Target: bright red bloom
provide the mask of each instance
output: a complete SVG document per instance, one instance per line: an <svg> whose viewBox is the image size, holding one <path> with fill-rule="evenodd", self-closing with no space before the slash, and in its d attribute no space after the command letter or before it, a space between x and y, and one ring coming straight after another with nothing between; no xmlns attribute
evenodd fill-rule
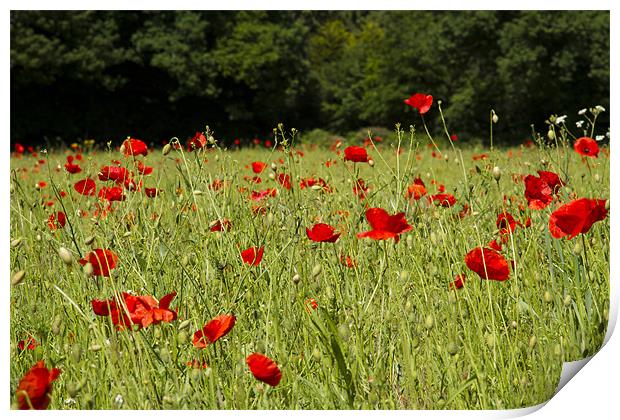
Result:
<svg viewBox="0 0 620 420"><path fill-rule="evenodd" d="M540 171L540 170L536 172L540 175L539 176L551 189L552 193L556 194L559 188L564 185L563 181L559 178L558 174L552 172L546 171Z"/></svg>
<svg viewBox="0 0 620 420"><path fill-rule="evenodd" d="M95 249L87 254L84 258L80 259L79 262L81 265L85 265L90 262L93 267L93 275L100 276L109 277L111 269L115 268L118 261L118 256L112 251L108 249Z"/></svg>
<svg viewBox="0 0 620 420"><path fill-rule="evenodd" d="M101 168L98 174L98 179L102 181L106 181L111 180L120 183L124 182L130 175L127 169L123 167L117 166L110 166L106 165Z"/></svg>
<svg viewBox="0 0 620 420"><path fill-rule="evenodd" d="M153 167L146 166L142 161L136 161L136 164L138 172L143 175L148 175L152 174L153 170Z"/></svg>
<svg viewBox="0 0 620 420"><path fill-rule="evenodd" d="M48 219L48 226L51 230L55 230L60 228L64 228L64 227L66 223L66 216L64 212L60 211L59 212L51 214Z"/></svg>
<svg viewBox="0 0 620 420"><path fill-rule="evenodd" d="M98 197L103 200L112 201L124 201L126 197L123 192L123 188L118 186L110 187L104 187L99 190Z"/></svg>
<svg viewBox="0 0 620 420"><path fill-rule="evenodd" d="M375 240L384 240L394 238L395 242L398 242L400 238L400 234L404 233L412 229L405 218L403 212L390 216L383 208L371 208L366 211L366 217L373 230L369 231L356 234L358 238L369 237Z"/></svg>
<svg viewBox="0 0 620 420"><path fill-rule="evenodd" d="M335 228L327 224L323 223L318 223L313 226L312 229L306 228L307 235L309 239L315 242L326 242L335 243L340 236L340 233L335 233Z"/></svg>
<svg viewBox="0 0 620 420"><path fill-rule="evenodd" d="M597 142L593 139L588 137L581 137L576 140L574 144L574 150L578 153L583 156L594 157L598 157L599 149Z"/></svg>
<svg viewBox="0 0 620 420"><path fill-rule="evenodd" d="M434 202L441 205L443 207L449 207L453 206L456 202L456 200L454 196L450 194L434 194L436 195L431 195L427 197L428 201L430 202Z"/></svg>
<svg viewBox="0 0 620 420"><path fill-rule="evenodd" d="M61 370L56 368L49 370L45 367L45 363L41 360L36 363L21 379L16 391L18 406L20 410L26 410L31 409L44 410L49 406L52 389L52 384L58 377L61 373Z"/></svg>
<svg viewBox="0 0 620 420"><path fill-rule="evenodd" d="M251 247L241 252L241 256L244 263L255 266L259 265L262 260L263 255L264 251L264 247L257 248L255 247Z"/></svg>
<svg viewBox="0 0 620 420"><path fill-rule="evenodd" d="M25 150L24 146L19 143L15 143L14 148L15 152L18 154L23 154Z"/></svg>
<svg viewBox="0 0 620 420"><path fill-rule="evenodd" d="M510 273L508 263L501 253L491 248L486 248L477 247L465 256L465 262L468 268L478 274L483 279L503 281L508 279Z"/></svg>
<svg viewBox="0 0 620 420"><path fill-rule="evenodd" d="M420 177L414 179L412 184L408 186L406 194L405 193L406 198L418 200L422 197L427 194L427 190L426 190L424 182L422 181Z"/></svg>
<svg viewBox="0 0 620 420"><path fill-rule="evenodd" d="M345 161L360 162L368 162L369 157L365 148L357 146L350 146L345 148L344 152L345 156L344 159Z"/></svg>
<svg viewBox="0 0 620 420"><path fill-rule="evenodd" d="M514 232L517 225L521 226L521 223L516 221L510 213L506 212L503 212L498 215L498 217L496 221L496 225L499 230L501 235L510 234Z"/></svg>
<svg viewBox="0 0 620 420"><path fill-rule="evenodd" d="M282 375L280 370L274 361L262 354L258 353L253 353L246 358L246 362L252 373L256 379L275 387L279 384Z"/></svg>
<svg viewBox="0 0 620 420"><path fill-rule="evenodd" d="M73 164L74 157L70 155L68 156L67 157L67 162L64 166L67 172L73 174L81 172L81 167L77 164Z"/></svg>
<svg viewBox="0 0 620 420"><path fill-rule="evenodd" d="M227 219L222 219L224 220L217 220L210 229L211 232L222 231L227 231L231 229L232 225L231 221Z"/></svg>
<svg viewBox="0 0 620 420"><path fill-rule="evenodd" d="M38 345L37 341L32 337L29 337L26 341L22 340L18 341L17 347L22 351L26 349L30 350L34 350Z"/></svg>
<svg viewBox="0 0 620 420"><path fill-rule="evenodd" d="M433 96L420 93L417 93L412 95L407 99L404 100L404 104L405 103L413 108L417 109L420 114L422 115L428 112L433 102Z"/></svg>
<svg viewBox="0 0 620 420"><path fill-rule="evenodd" d="M252 162L252 169L254 173L259 174L266 168L267 164L263 162L259 161L255 161L257 162Z"/></svg>
<svg viewBox="0 0 620 420"><path fill-rule="evenodd" d="M275 197L278 191L274 188L270 188L262 191L252 191L250 198L253 201L260 201L265 198L268 197Z"/></svg>
<svg viewBox="0 0 620 420"><path fill-rule="evenodd" d="M124 141L121 147L125 156L134 156L141 155L146 156L148 153L148 148L145 142L141 140L131 138Z"/></svg>
<svg viewBox="0 0 620 420"><path fill-rule="evenodd" d="M192 341L194 347L200 348L204 348L209 344L213 343L230 332L234 326L237 318L233 315L228 315L224 314L216 317L209 322L201 329L195 332Z"/></svg>
<svg viewBox="0 0 620 420"><path fill-rule="evenodd" d="M549 221L549 230L554 238L561 238L567 236L571 239L580 233L584 234L587 233L595 222L604 220L607 216L608 212L605 208L606 200L581 198L566 204L560 207L551 214Z"/></svg>
<svg viewBox="0 0 620 420"><path fill-rule="evenodd" d="M74 189L79 193L83 195L90 196L94 196L96 192L96 184L94 180L87 178L88 179L81 180L74 184Z"/></svg>
<svg viewBox="0 0 620 420"><path fill-rule="evenodd" d="M200 149L207 145L207 140L203 133L201 132L196 132L194 136L189 140L188 144L188 148L190 151Z"/></svg>
<svg viewBox="0 0 620 420"><path fill-rule="evenodd" d="M553 194L557 194L559 188L565 184L561 180L558 175L552 172L542 171L538 171L539 177L529 175L524 178L525 190L525 197L528 201L528 207L532 209L539 210L543 209L551 203L553 199Z"/></svg>
<svg viewBox="0 0 620 420"><path fill-rule="evenodd" d="M466 274L458 274L457 276L456 274L454 281L449 284L449 290L456 290L460 289L464 286L464 282L466 278Z"/></svg>
<svg viewBox="0 0 620 420"><path fill-rule="evenodd" d="M292 185L291 184L291 179L290 175L281 173L279 173L276 179L278 183L288 190L291 190Z"/></svg>
<svg viewBox="0 0 620 420"><path fill-rule="evenodd" d="M177 312L169 309L170 304L176 295L175 291L161 298L159 302L154 298L150 296L136 296L123 292L122 295L122 303L119 299L99 300L92 300L91 305L95 314L99 316L110 316L114 325L119 329L133 325L138 325L138 329L144 328L163 322L171 322L177 319Z"/></svg>

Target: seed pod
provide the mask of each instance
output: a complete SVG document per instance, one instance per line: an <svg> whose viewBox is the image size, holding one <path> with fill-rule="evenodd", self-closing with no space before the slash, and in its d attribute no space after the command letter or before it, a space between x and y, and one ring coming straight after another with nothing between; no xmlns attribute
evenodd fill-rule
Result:
<svg viewBox="0 0 620 420"><path fill-rule="evenodd" d="M71 348L70 351L70 355L73 361L77 364L80 362L81 358L82 351L80 346L78 344L74 344Z"/></svg>
<svg viewBox="0 0 620 420"><path fill-rule="evenodd" d="M187 342L189 337L188 338L188 334L184 329L177 334L177 342L181 344L183 344Z"/></svg>
<svg viewBox="0 0 620 420"><path fill-rule="evenodd" d="M555 134L553 130L551 129L549 130L548 131L547 136L549 140L554 140L555 138Z"/></svg>
<svg viewBox="0 0 620 420"><path fill-rule="evenodd" d="M537 343L537 337L535 336L531 336L529 342L529 346L532 350L536 345Z"/></svg>
<svg viewBox="0 0 620 420"><path fill-rule="evenodd" d="M459 346L454 342L452 341L448 344L447 349L448 353L452 356L456 355L458 353L459 349Z"/></svg>
<svg viewBox="0 0 620 420"><path fill-rule="evenodd" d="M22 239L21 237L16 239L12 240L10 245L12 249L18 246L22 243Z"/></svg>
<svg viewBox="0 0 620 420"><path fill-rule="evenodd" d="M165 156L169 154L171 150L171 146L168 142L168 144L164 145L162 149L162 154Z"/></svg>
<svg viewBox="0 0 620 420"><path fill-rule="evenodd" d="M178 329L181 330L188 328L190 326L191 320L185 320L179 325Z"/></svg>
<svg viewBox="0 0 620 420"><path fill-rule="evenodd" d="M89 262L83 266L83 272L88 276L92 276L94 272L94 268L92 264Z"/></svg>
<svg viewBox="0 0 620 420"><path fill-rule="evenodd" d="M90 236L86 238L84 242L86 246L87 245L91 245L94 242L95 238L95 236Z"/></svg>
<svg viewBox="0 0 620 420"><path fill-rule="evenodd" d="M73 261L73 257L70 251L63 247L58 248L58 253L62 261L67 265L71 265Z"/></svg>
<svg viewBox="0 0 620 420"><path fill-rule="evenodd" d="M609 211L610 207L610 200L608 200L610 199L606 200L605 205L605 210Z"/></svg>
<svg viewBox="0 0 620 420"><path fill-rule="evenodd" d="M564 298L563 302L564 306L568 306L570 305L572 301L572 297L571 296L567 294Z"/></svg>
<svg viewBox="0 0 620 420"><path fill-rule="evenodd" d="M430 314L428 315L427 315L424 322L424 326L429 330L433 328L434 324L434 319L432 315Z"/></svg>
<svg viewBox="0 0 620 420"><path fill-rule="evenodd" d="M501 170L498 166L494 166L492 170L492 175L495 180L498 181L501 179L502 174Z"/></svg>
<svg viewBox="0 0 620 420"><path fill-rule="evenodd" d="M316 277L321 274L322 268L320 264L318 264L314 266L312 270L312 276L315 277Z"/></svg>
<svg viewBox="0 0 620 420"><path fill-rule="evenodd" d="M292 280L294 284L298 284L300 280L300 276L299 274L295 274L292 278Z"/></svg>
<svg viewBox="0 0 620 420"><path fill-rule="evenodd" d="M549 291L545 291L543 296L544 300L546 303L550 303L552 300L552 296L550 292Z"/></svg>
<svg viewBox="0 0 620 420"><path fill-rule="evenodd" d="M498 121L498 115L494 112L493 111L492 121L493 123L497 123Z"/></svg>
<svg viewBox="0 0 620 420"><path fill-rule="evenodd" d="M37 241L41 241L42 240L42 236L39 234L37 234L35 238Z"/></svg>
<svg viewBox="0 0 620 420"><path fill-rule="evenodd" d="M11 278L11 283L14 287L15 286L22 282L25 276L25 271L23 270L21 270L17 272L13 274L13 275Z"/></svg>
<svg viewBox="0 0 620 420"><path fill-rule="evenodd" d="M317 362L321 360L321 352L316 346L313 350L312 355L313 357Z"/></svg>
<svg viewBox="0 0 620 420"><path fill-rule="evenodd" d="M370 159L368 160L368 164L370 167L374 167L375 163L374 160Z"/></svg>

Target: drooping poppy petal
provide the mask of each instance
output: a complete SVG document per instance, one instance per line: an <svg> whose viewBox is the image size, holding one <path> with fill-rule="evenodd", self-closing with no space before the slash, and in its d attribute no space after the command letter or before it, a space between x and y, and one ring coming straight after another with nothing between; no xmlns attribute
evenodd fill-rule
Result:
<svg viewBox="0 0 620 420"><path fill-rule="evenodd" d="M549 228L551 235L555 238L561 238L567 236L570 240L580 233L584 234L587 233L595 222L604 220L607 216L608 212L605 208L606 200L581 198L570 202L560 207L551 214L549 221Z"/></svg>
<svg viewBox="0 0 620 420"><path fill-rule="evenodd" d="M335 243L340 236L340 233L335 233L335 228L327 224L323 223L318 223L313 226L312 229L306 228L307 235L309 239L315 242L326 242Z"/></svg>
<svg viewBox="0 0 620 420"><path fill-rule="evenodd" d="M96 185L95 181L89 178L79 181L74 184L74 189L79 193L86 196L94 196L96 192Z"/></svg>
<svg viewBox="0 0 620 420"><path fill-rule="evenodd" d="M45 366L45 363L41 360L36 363L22 378L19 383L16 392L18 406L20 410L26 410L31 409L44 410L49 406L52 389L52 384L58 377L61 373L61 369L53 368L48 370Z"/></svg>
<svg viewBox="0 0 620 420"><path fill-rule="evenodd" d="M85 265L90 262L93 267L93 275L100 276L109 277L111 269L115 268L118 261L118 256L112 251L108 249L95 249L86 255L85 258L80 259L79 262L81 265Z"/></svg>
<svg viewBox="0 0 620 420"><path fill-rule="evenodd" d="M233 315L222 314L209 321L203 328L195 332L192 343L193 343L194 347L200 348L204 348L209 344L213 343L230 332L234 326L237 318Z"/></svg>
<svg viewBox="0 0 620 420"><path fill-rule="evenodd" d="M463 274L458 274L457 276L456 274L454 281L449 284L449 290L456 290L461 289L464 285L465 280L467 275Z"/></svg>
<svg viewBox="0 0 620 420"><path fill-rule="evenodd" d="M262 260L263 255L264 251L264 247L256 248L258 247L251 247L241 252L241 256L244 263L255 266L259 265Z"/></svg>
<svg viewBox="0 0 620 420"><path fill-rule="evenodd" d="M52 231L60 228L64 228L66 224L66 216L64 212L60 211L59 212L53 213L49 216L48 221L48 226Z"/></svg>
<svg viewBox="0 0 620 420"><path fill-rule="evenodd" d="M477 247L465 256L465 262L468 268L478 274L483 279L502 281L507 280L510 274L508 263L504 257L497 251L493 249Z"/></svg>
<svg viewBox="0 0 620 420"><path fill-rule="evenodd" d="M275 387L280 383L281 377L282 375L280 370L274 361L262 354L258 353L253 353L246 358L246 362L252 373L256 379Z"/></svg>

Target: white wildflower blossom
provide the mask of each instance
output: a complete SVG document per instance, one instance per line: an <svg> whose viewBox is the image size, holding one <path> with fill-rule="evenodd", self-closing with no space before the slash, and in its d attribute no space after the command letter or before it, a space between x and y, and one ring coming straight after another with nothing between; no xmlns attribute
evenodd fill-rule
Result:
<svg viewBox="0 0 620 420"><path fill-rule="evenodd" d="M576 127L578 128L582 128L584 121L582 120L576 122Z"/></svg>
<svg viewBox="0 0 620 420"><path fill-rule="evenodd" d="M119 394L117 394L114 400L115 404L118 406L119 406L123 405L124 401L123 397Z"/></svg>
<svg viewBox="0 0 620 420"><path fill-rule="evenodd" d="M578 115L584 115L587 111L587 109L585 108L583 109L582 109L578 111Z"/></svg>
<svg viewBox="0 0 620 420"><path fill-rule="evenodd" d="M74 405L76 404L76 400L72 398L68 398L63 402L67 405Z"/></svg>
<svg viewBox="0 0 620 420"><path fill-rule="evenodd" d="M603 135L597 135L595 138L596 141L600 141L604 140L605 136Z"/></svg>
<svg viewBox="0 0 620 420"><path fill-rule="evenodd" d="M557 125L565 123L565 121L567 117L567 115L563 115L561 116L556 118L555 122Z"/></svg>
<svg viewBox="0 0 620 420"><path fill-rule="evenodd" d="M605 108L600 105L596 105L594 109L598 112L597 113L605 112L606 110Z"/></svg>

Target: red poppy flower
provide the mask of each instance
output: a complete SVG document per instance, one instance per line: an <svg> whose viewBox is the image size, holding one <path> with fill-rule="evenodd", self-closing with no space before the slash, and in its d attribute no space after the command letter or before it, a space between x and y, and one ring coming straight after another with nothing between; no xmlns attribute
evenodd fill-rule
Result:
<svg viewBox="0 0 620 420"><path fill-rule="evenodd" d="M291 184L291 179L290 175L281 173L277 175L277 182L281 185L287 190L291 190L292 185Z"/></svg>
<svg viewBox="0 0 620 420"><path fill-rule="evenodd" d="M121 147L122 151L125 156L136 156L141 155L146 156L148 153L148 148L145 142L141 140L131 138L124 141Z"/></svg>
<svg viewBox="0 0 620 420"><path fill-rule="evenodd" d="M201 132L196 132L194 136L189 140L188 144L188 148L190 151L200 149L207 145L207 140L203 133Z"/></svg>
<svg viewBox="0 0 620 420"><path fill-rule="evenodd" d="M112 251L108 249L95 249L86 255L85 258L80 259L79 262L82 265L86 265L89 261L93 267L93 275L100 276L109 277L111 269L115 268L118 261L118 256Z"/></svg>
<svg viewBox="0 0 620 420"><path fill-rule="evenodd" d="M456 274L454 281L450 283L449 284L449 290L456 290L460 289L464 286L464 282L466 278L466 274L458 274L457 276Z"/></svg>
<svg viewBox="0 0 620 420"><path fill-rule="evenodd" d="M95 314L99 316L110 316L114 325L119 329L133 325L138 325L138 329L144 328L164 322L171 322L177 319L177 312L169 308L171 301L177 296L175 291L161 298L159 302L154 298L150 296L136 296L123 292L122 295L122 302L117 299L111 299L102 301L98 300L92 300L91 305Z"/></svg>
<svg viewBox="0 0 620 420"><path fill-rule="evenodd" d="M87 178L88 179L81 180L74 184L74 189L79 193L86 196L94 196L96 192L96 184L94 180Z"/></svg>
<svg viewBox="0 0 620 420"><path fill-rule="evenodd" d="M98 179L102 181L106 181L110 180L115 181L120 183L124 182L125 179L129 177L129 173L127 169L123 167L117 166L112 166L104 165L98 173Z"/></svg>
<svg viewBox="0 0 620 420"><path fill-rule="evenodd" d="M36 363L22 378L19 383L16 392L18 406L20 410L34 409L43 410L49 406L52 389L52 384L58 377L61 373L61 369L53 368L49 370L45 367L45 363L41 360Z"/></svg>
<svg viewBox="0 0 620 420"><path fill-rule="evenodd" d="M404 100L404 104L405 103L413 108L417 109L420 114L422 115L428 112L433 102L433 96L420 93L417 93L412 95L407 99Z"/></svg>
<svg viewBox="0 0 620 420"><path fill-rule="evenodd" d="M560 207L551 214L549 221L549 230L554 238L561 238L567 236L571 239L580 233L584 234L587 233L595 222L603 220L607 217L608 212L605 208L606 200L581 198L570 202Z"/></svg>
<svg viewBox="0 0 620 420"><path fill-rule="evenodd" d="M38 343L37 342L33 337L29 337L26 341L22 340L18 341L17 347L22 351L26 349L26 348L29 350L33 350L37 347Z"/></svg>
<svg viewBox="0 0 620 420"><path fill-rule="evenodd" d="M598 157L599 149L597 142L593 139L588 137L581 137L576 140L574 144L574 150L578 153L583 156L594 157Z"/></svg>
<svg viewBox="0 0 620 420"><path fill-rule="evenodd" d="M138 172L143 175L148 175L152 174L153 170L153 167L146 166L142 161L136 161L136 164Z"/></svg>
<svg viewBox="0 0 620 420"><path fill-rule="evenodd" d="M500 231L500 235L510 234L514 232L517 225L521 226L521 223L516 221L510 213L506 212L503 212L498 215L496 222L497 227Z"/></svg>
<svg viewBox="0 0 620 420"><path fill-rule="evenodd" d="M465 262L468 268L478 274L483 279L503 281L508 279L510 273L508 263L504 257L496 250L488 248L477 247L465 256Z"/></svg>
<svg viewBox="0 0 620 420"><path fill-rule="evenodd" d="M232 228L232 224L230 220L228 219L224 219L222 220L218 220L212 223L212 225L210 229L211 232L223 231L227 231L231 229Z"/></svg>
<svg viewBox="0 0 620 420"><path fill-rule="evenodd" d="M331 193L333 190L326 182L326 181L319 177L317 181L312 177L309 178L302 178L300 182L300 189L310 188L316 185L316 186L321 187L323 191Z"/></svg>
<svg viewBox="0 0 620 420"><path fill-rule="evenodd" d="M104 187L99 190L98 197L103 200L112 201L123 201L127 198L123 193L123 189L117 186L111 187Z"/></svg>
<svg viewBox="0 0 620 420"><path fill-rule="evenodd" d="M350 146L345 148L344 152L345 156L344 159L345 161L360 162L368 162L369 157L365 148L357 146Z"/></svg>
<svg viewBox="0 0 620 420"><path fill-rule="evenodd" d="M252 191L250 198L253 201L260 201L265 198L268 197L272 197L276 196L277 192L278 191L274 188L270 188L262 191Z"/></svg>
<svg viewBox="0 0 620 420"><path fill-rule="evenodd" d="M257 162L252 162L252 169L254 173L259 174L266 168L267 164L263 162L259 161L255 161Z"/></svg>
<svg viewBox="0 0 620 420"><path fill-rule="evenodd" d="M414 179L412 184L408 186L406 194L405 193L406 198L418 200L422 197L427 194L427 190L426 190L424 182L422 181L420 177Z"/></svg>
<svg viewBox="0 0 620 420"><path fill-rule="evenodd" d="M341 255L340 258L340 262L348 268L353 268L356 266L356 262L348 255Z"/></svg>
<svg viewBox="0 0 620 420"><path fill-rule="evenodd" d="M159 190L156 188L146 188L145 186L144 190L147 197L152 198L157 197L159 193Z"/></svg>
<svg viewBox="0 0 620 420"><path fill-rule="evenodd" d="M25 150L24 146L19 143L15 143L14 148L15 152L18 154L23 154Z"/></svg>
<svg viewBox="0 0 620 420"><path fill-rule="evenodd" d="M209 322L201 329L195 332L192 341L194 347L200 348L204 348L209 344L213 343L230 332L234 326L237 318L233 315L228 315L224 314L216 317Z"/></svg>
<svg viewBox="0 0 620 420"><path fill-rule="evenodd" d="M68 156L67 157L67 162L64 166L66 171L69 173L73 174L81 172L81 167L77 164L73 164L74 157L70 155Z"/></svg>
<svg viewBox="0 0 620 420"><path fill-rule="evenodd" d="M552 172L546 171L540 171L540 170L536 172L540 175L539 176L551 189L552 193L556 194L559 188L564 185L563 181L559 178L558 174Z"/></svg>
<svg viewBox="0 0 620 420"><path fill-rule="evenodd" d="M497 251L502 251L502 245L503 241L498 242L497 239L494 239L488 243L488 247Z"/></svg>
<svg viewBox="0 0 620 420"><path fill-rule="evenodd" d="M525 197L528 201L528 207L535 210L539 210L543 209L549 205L553 199L552 190L546 182L540 178L529 174L524 180L525 188Z"/></svg>
<svg viewBox="0 0 620 420"><path fill-rule="evenodd" d="M456 200L454 196L450 194L434 194L436 195L431 195L427 197L428 201L432 203L433 202L439 204L443 207L449 207L453 206L456 202Z"/></svg>
<svg viewBox="0 0 620 420"><path fill-rule="evenodd" d="M264 251L264 247L257 248L255 247L251 247L241 252L241 256L244 263L255 266L259 265L262 260L263 255Z"/></svg>
<svg viewBox="0 0 620 420"><path fill-rule="evenodd" d="M246 358L246 362L252 373L256 379L275 387L279 384L282 375L280 370L274 361L262 354L258 353L253 353Z"/></svg>
<svg viewBox="0 0 620 420"><path fill-rule="evenodd" d="M369 186L366 185L364 180L360 178L359 177L355 183L354 183L353 187L353 191L358 197L361 200L366 198L369 187Z"/></svg>
<svg viewBox="0 0 620 420"><path fill-rule="evenodd" d="M335 233L335 228L327 224L323 223L318 223L313 226L312 229L306 228L307 235L309 239L315 242L326 242L335 243L340 236L340 233Z"/></svg>
<svg viewBox="0 0 620 420"><path fill-rule="evenodd" d="M366 211L366 217L373 230L369 231L356 234L358 238L369 237L375 240L384 240L394 238L395 242L398 242L400 238L400 234L404 233L412 229L405 218L403 212L390 216L383 208L371 208Z"/></svg>
<svg viewBox="0 0 620 420"><path fill-rule="evenodd" d="M51 214L48 219L48 226L51 230L55 230L60 228L64 228L66 224L66 216L64 212L60 211L59 212Z"/></svg>

